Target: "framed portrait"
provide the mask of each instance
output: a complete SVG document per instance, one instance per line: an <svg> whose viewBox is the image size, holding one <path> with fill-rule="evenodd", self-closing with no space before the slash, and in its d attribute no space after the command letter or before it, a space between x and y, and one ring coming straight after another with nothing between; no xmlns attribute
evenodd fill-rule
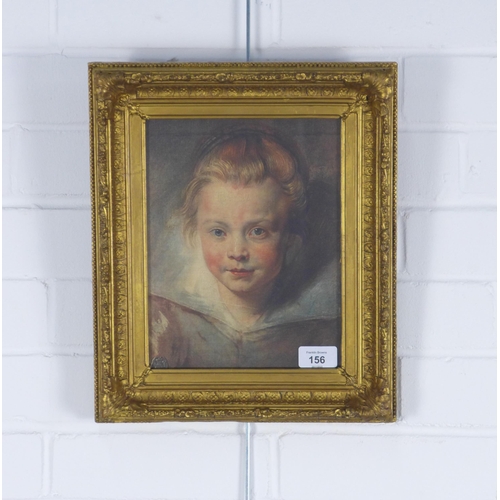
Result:
<svg viewBox="0 0 500 500"><path fill-rule="evenodd" d="M97 422L134 422L176 420L301 421L392 421L396 418L395 369L395 186L396 172L397 68L395 63L171 63L165 64L93 63L88 66L90 83L95 335L95 414Z"/></svg>

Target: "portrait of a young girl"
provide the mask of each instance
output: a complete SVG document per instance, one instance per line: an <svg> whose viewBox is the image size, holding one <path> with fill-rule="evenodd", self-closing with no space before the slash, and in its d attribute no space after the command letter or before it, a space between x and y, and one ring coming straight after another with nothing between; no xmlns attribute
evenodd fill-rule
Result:
<svg viewBox="0 0 500 500"><path fill-rule="evenodd" d="M160 124L151 134L148 153L148 186L149 200L148 241L151 248L149 266L149 346L151 367L159 368L297 368L299 346L340 346L341 322L338 127L334 120L324 120L323 130L310 130L311 120L224 120L223 124L198 119L200 134L183 134L178 128L179 141L175 140L175 123ZM154 211L153 204L162 204L163 209ZM157 145L163 140L173 145ZM315 145L326 151L314 151Z"/></svg>

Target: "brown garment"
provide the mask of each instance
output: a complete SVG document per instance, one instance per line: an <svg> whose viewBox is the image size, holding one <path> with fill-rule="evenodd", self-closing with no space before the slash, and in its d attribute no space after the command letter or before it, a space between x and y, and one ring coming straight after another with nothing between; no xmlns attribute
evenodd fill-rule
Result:
<svg viewBox="0 0 500 500"><path fill-rule="evenodd" d="M310 319L277 325L257 327L249 331L239 331L219 320L159 296L150 295L149 324L150 358L152 368L298 368L298 347L303 346L340 346L341 328L340 318L328 319Z"/></svg>

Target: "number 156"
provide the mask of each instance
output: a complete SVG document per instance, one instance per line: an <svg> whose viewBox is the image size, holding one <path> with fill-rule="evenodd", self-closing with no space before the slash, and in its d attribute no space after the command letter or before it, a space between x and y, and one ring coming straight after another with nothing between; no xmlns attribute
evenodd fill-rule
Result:
<svg viewBox="0 0 500 500"><path fill-rule="evenodd" d="M312 365L313 364L324 364L325 362L325 356L310 356L309 359Z"/></svg>

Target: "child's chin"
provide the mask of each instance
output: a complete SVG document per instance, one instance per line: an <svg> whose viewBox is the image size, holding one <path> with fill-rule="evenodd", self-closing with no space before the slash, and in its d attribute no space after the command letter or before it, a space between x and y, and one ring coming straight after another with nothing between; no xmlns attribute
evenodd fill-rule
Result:
<svg viewBox="0 0 500 500"><path fill-rule="evenodd" d="M229 282L223 283L226 288L230 291L235 294L242 295L249 294L256 291L257 287L254 284L246 282L242 280L239 280L234 282Z"/></svg>
<svg viewBox="0 0 500 500"><path fill-rule="evenodd" d="M248 284L239 283L236 285L232 284L228 285L226 285L227 288L234 293L240 293L244 294L245 293L249 293L253 291L253 286L252 286Z"/></svg>

